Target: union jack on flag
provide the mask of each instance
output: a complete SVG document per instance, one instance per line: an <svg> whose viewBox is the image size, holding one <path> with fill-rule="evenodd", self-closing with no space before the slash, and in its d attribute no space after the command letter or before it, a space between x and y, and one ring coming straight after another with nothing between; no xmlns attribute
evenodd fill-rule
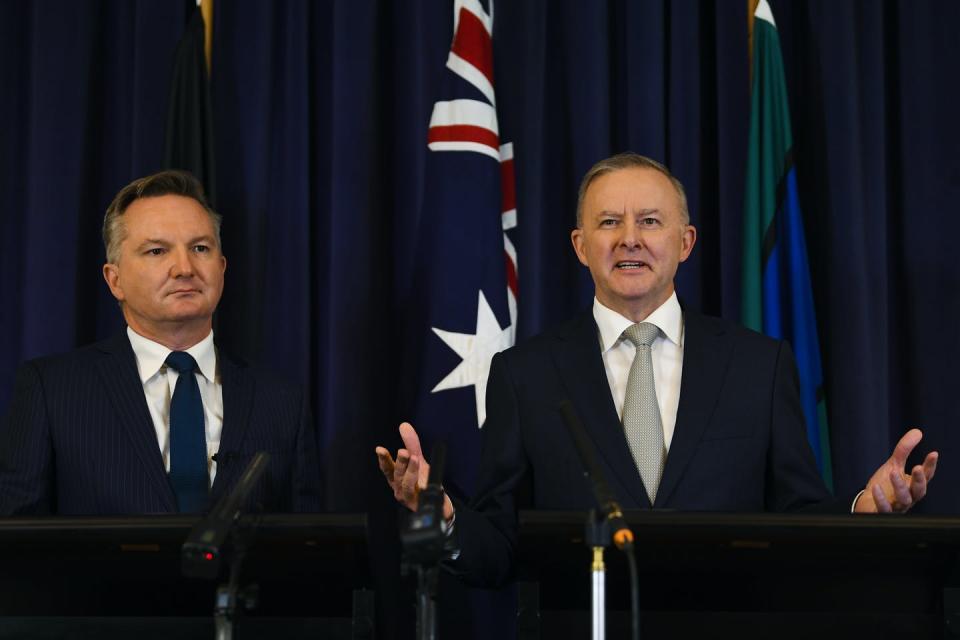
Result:
<svg viewBox="0 0 960 640"><path fill-rule="evenodd" d="M486 383L493 355L515 343L518 287L516 250L507 232L517 226L512 143L501 144L493 72L493 5L491 0L488 12L478 0L454 0L454 35L441 84L440 99L434 105L429 125L423 211L421 215L417 307L423 315L416 342L421 346L418 399L414 424L426 439L448 443L446 481L470 492L475 474L479 448L479 431L485 420Z"/></svg>

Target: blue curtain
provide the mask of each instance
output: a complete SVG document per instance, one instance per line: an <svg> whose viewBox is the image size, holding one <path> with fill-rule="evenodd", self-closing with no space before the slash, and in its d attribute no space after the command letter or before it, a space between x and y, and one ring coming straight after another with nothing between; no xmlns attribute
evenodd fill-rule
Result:
<svg viewBox="0 0 960 640"><path fill-rule="evenodd" d="M960 172L954 151L960 139L960 125L955 115L960 104L960 88L954 80L960 70L960 43L953 33L960 22L960 7L956 3L929 1L872 3L772 2L783 44L791 96L798 178L807 231L834 450L836 488L855 488L887 455L904 430L915 425L925 430L924 450L941 450L944 461L919 512L959 513L960 501L953 489L960 478L960 468L950 462L960 443L953 362L960 356L960 338L955 327L960 316L960 267L951 258L953 241L960 233Z"/></svg>
<svg viewBox="0 0 960 640"><path fill-rule="evenodd" d="M328 508L370 511L387 549L395 530L393 506L374 465L374 444L397 445L396 426L413 408L398 379L404 318L418 283L414 278L429 117L452 34L452 0L279 2L236 0L216 3L211 77L218 175L216 199L223 216L228 283L215 326L222 347L309 387L325 461ZM826 383L837 491L859 488L909 426L920 426L945 459L922 510L960 513L960 467L949 462L960 449L953 360L960 358L960 272L952 244L960 236L958 147L960 102L960 4L951 1L859 2L771 0L785 54L801 202L804 212ZM514 231L520 266L519 336L529 336L589 304L592 286L569 246L578 179L596 159L627 148L665 161L686 185L699 240L692 259L681 267L677 288L685 305L736 320L739 312L740 229L749 97L746 2L525 0L494 5L495 74L502 138L515 144L519 227ZM189 17L189 4L155 0L52 1L3 3L0 9L0 266L0 412L7 406L15 368L22 360L73 348L122 329L121 317L101 278L100 220L113 194L131 179L160 169L173 52Z"/></svg>
<svg viewBox="0 0 960 640"><path fill-rule="evenodd" d="M184 8L175 2L95 2L4 3L0 9L0 162L0 186L4 195L0 211L0 256L3 269L0 342L0 406L6 407L16 364L27 358L63 351L118 330L123 323L98 271L104 255L99 236L103 213L113 194L134 176L156 170L161 158L167 94L173 52L184 25Z"/></svg>

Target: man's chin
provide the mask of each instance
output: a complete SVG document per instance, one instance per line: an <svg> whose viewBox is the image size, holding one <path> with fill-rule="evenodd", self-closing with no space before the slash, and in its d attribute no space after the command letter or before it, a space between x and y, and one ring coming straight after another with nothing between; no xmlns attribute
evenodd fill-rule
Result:
<svg viewBox="0 0 960 640"><path fill-rule="evenodd" d="M603 296L598 295L599 301L612 310L634 310L641 307L657 307L668 299L671 292L646 286L644 287L625 287L606 290Z"/></svg>
<svg viewBox="0 0 960 640"><path fill-rule="evenodd" d="M212 318L213 311L205 305L177 305L177 308L171 309L165 316L164 320L168 323L178 323L191 324L208 320Z"/></svg>
<svg viewBox="0 0 960 640"><path fill-rule="evenodd" d="M633 286L629 287L618 288L612 292L613 296L624 303L633 304L640 303L657 298L657 293L651 286Z"/></svg>

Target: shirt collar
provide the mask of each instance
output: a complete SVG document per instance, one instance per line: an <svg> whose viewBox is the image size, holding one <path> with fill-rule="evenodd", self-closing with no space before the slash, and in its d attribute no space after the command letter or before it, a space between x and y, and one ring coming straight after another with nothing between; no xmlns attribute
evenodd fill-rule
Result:
<svg viewBox="0 0 960 640"><path fill-rule="evenodd" d="M617 312L605 306L595 297L593 308L593 315L599 330L602 351L605 352L614 347L621 338L624 330L635 323ZM683 325L683 315L675 291L667 300L642 321L648 322L657 326L665 337L678 346L682 346L681 341Z"/></svg>
<svg viewBox="0 0 960 640"><path fill-rule="evenodd" d="M139 375L142 383L154 376L165 364L166 358L173 351L165 346L140 335L128 326L127 334L136 357ZM201 374L211 382L215 382L216 364L216 353L213 340L213 330L203 340L186 350L196 361Z"/></svg>

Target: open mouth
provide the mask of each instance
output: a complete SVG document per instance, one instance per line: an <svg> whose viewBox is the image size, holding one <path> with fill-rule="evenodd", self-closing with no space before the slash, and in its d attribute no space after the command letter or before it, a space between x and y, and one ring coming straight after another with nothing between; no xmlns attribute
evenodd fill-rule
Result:
<svg viewBox="0 0 960 640"><path fill-rule="evenodd" d="M649 264L648 266L647 263L640 261L620 261L615 264L616 269L625 271L630 270L639 270L645 268L649 268Z"/></svg>

